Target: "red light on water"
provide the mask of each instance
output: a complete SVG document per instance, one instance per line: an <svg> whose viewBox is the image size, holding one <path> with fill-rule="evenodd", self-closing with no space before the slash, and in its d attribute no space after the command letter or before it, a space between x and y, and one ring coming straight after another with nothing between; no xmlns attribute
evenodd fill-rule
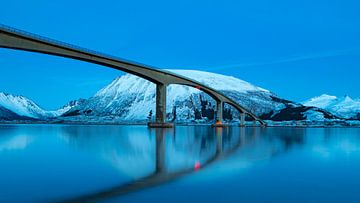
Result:
<svg viewBox="0 0 360 203"><path fill-rule="evenodd" d="M201 90L201 87L199 86L195 86L195 88Z"/></svg>
<svg viewBox="0 0 360 203"><path fill-rule="evenodd" d="M194 166L195 171L196 170L199 170L201 166L199 161L197 161Z"/></svg>

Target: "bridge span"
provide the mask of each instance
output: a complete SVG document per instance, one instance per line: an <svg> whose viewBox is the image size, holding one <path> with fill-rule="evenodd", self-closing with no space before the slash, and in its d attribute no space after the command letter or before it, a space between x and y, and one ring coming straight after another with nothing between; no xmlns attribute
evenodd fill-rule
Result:
<svg viewBox="0 0 360 203"><path fill-rule="evenodd" d="M245 119L245 115L247 115L253 119L254 123L258 122L263 126L267 125L264 121L230 98L219 91L186 77L150 66L112 56L87 49L66 43L44 37L20 30L4 25L0 25L0 47L3 48L13 49L59 56L83 61L101 65L123 71L140 77L148 80L156 84L156 111L155 122L149 124L150 127L170 127L173 125L166 123L166 87L171 84L187 85L201 90L210 95L216 102L216 126L223 126L223 106L226 103L232 106L240 112L241 121L240 125L244 126Z"/></svg>

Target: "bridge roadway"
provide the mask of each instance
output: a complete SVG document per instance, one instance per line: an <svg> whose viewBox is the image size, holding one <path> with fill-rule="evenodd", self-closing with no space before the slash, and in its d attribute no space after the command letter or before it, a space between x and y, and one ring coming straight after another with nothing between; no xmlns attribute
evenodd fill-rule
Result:
<svg viewBox="0 0 360 203"><path fill-rule="evenodd" d="M222 93L214 89L189 78L153 67L119 58L69 44L37 35L0 24L0 47L3 48L13 49L59 56L83 61L101 65L123 71L140 77L148 80L156 84L156 117L155 122L149 124L150 127L171 127L172 125L166 122L166 87L171 84L187 85L201 90L210 95L216 102L216 111L215 126L223 126L223 107L225 103L229 104L239 111L241 116L241 126L244 126L245 119L245 115L247 115L253 119L254 123L258 122L263 126L267 125L265 122L236 102Z"/></svg>

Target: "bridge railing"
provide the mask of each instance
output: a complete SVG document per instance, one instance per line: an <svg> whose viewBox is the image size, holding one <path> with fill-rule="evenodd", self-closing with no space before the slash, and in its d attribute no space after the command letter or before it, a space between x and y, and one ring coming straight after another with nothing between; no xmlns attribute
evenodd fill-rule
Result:
<svg viewBox="0 0 360 203"><path fill-rule="evenodd" d="M107 54L82 47L77 45L71 44L57 40L46 37L36 34L19 29L3 24L0 23L0 30L3 30L8 32L22 35L26 37L27 36L41 41L46 42L64 47L77 50L82 52L87 53L106 58L122 61L126 63L134 64L143 67L147 67L155 69L159 68L143 64L129 60L118 57L113 55Z"/></svg>
<svg viewBox="0 0 360 203"><path fill-rule="evenodd" d="M34 38L42 41L49 42L54 44L59 45L66 47L80 50L96 54L100 54L99 52L95 51L85 48L75 45L56 40L46 37L32 33L22 30L15 28L2 24L0 24L0 29L8 31L13 33L20 34ZM101 55L103 55L102 53Z"/></svg>

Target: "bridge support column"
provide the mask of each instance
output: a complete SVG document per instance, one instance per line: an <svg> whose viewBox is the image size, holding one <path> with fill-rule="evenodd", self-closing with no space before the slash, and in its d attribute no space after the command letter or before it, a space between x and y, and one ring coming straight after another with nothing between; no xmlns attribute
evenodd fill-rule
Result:
<svg viewBox="0 0 360 203"><path fill-rule="evenodd" d="M217 101L216 108L215 120L215 124L213 124L213 126L218 127L223 127L226 125L223 122L223 107L224 103L221 101Z"/></svg>
<svg viewBox="0 0 360 203"><path fill-rule="evenodd" d="M170 128L174 126L170 123L166 123L166 87L168 87L164 84L156 84L156 117L155 122L149 122L148 125L149 127L160 128Z"/></svg>
<svg viewBox="0 0 360 203"><path fill-rule="evenodd" d="M253 127L256 127L257 125L257 120L253 120Z"/></svg>
<svg viewBox="0 0 360 203"><path fill-rule="evenodd" d="M245 127L245 113L241 112L243 113L240 113L240 127Z"/></svg>
<svg viewBox="0 0 360 203"><path fill-rule="evenodd" d="M156 87L156 123L165 123L166 119L166 85L161 85L157 84Z"/></svg>

